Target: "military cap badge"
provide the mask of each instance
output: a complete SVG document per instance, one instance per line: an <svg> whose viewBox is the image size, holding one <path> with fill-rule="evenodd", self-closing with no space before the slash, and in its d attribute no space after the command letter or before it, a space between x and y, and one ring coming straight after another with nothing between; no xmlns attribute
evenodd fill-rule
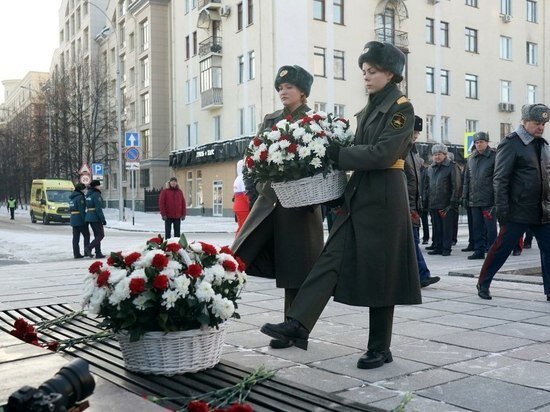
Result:
<svg viewBox="0 0 550 412"><path fill-rule="evenodd" d="M283 77L289 72L286 70L281 70L280 74L279 72L279 77Z"/></svg>

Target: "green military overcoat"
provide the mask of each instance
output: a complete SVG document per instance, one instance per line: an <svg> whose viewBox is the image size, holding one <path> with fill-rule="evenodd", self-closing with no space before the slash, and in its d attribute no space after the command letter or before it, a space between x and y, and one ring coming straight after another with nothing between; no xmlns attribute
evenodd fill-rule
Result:
<svg viewBox="0 0 550 412"><path fill-rule="evenodd" d="M338 161L341 169L355 171L345 188L345 202L338 214L326 245L336 237L344 236L346 246L341 257L338 281L334 291L334 300L351 305L374 307L392 306L398 304L421 304L421 296L417 263L407 195L406 179L402 168L393 167L399 159L404 159L411 147L414 119L413 107L393 83L385 91L385 98L373 109L367 106L357 114L357 129L353 147L341 148Z"/></svg>
<svg viewBox="0 0 550 412"><path fill-rule="evenodd" d="M234 253L245 261L248 275L276 278L276 287L295 289L300 287L321 252L324 243L321 211L319 206L311 206L300 208L282 208L269 182L256 184L259 195L251 211L240 230L232 246ZM303 105L292 113L282 110L266 115L259 131L270 128L280 120L290 114L294 120L301 118L310 110L307 105Z"/></svg>

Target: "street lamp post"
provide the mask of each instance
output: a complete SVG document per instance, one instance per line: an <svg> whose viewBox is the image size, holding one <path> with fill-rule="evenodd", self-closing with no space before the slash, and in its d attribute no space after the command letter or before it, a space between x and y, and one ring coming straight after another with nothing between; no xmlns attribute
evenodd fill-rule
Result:
<svg viewBox="0 0 550 412"><path fill-rule="evenodd" d="M119 47L119 41L117 32L109 17L104 10L89 0L87 3L97 9L106 19L111 29L115 36L115 56L116 62L115 95L115 99L117 123L117 129L118 169L117 183L119 195L119 220L123 222L124 216L124 206L122 182L122 156L123 138L122 131L121 108L121 102L120 85L121 81Z"/></svg>

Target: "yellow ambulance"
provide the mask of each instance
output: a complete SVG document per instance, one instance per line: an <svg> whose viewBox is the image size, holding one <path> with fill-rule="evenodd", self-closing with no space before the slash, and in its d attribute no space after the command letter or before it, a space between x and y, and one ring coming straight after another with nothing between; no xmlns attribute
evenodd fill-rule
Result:
<svg viewBox="0 0 550 412"><path fill-rule="evenodd" d="M68 180L48 179L36 179L32 181L30 205L30 215L32 223L36 223L39 219L44 224L48 224L51 222L70 222L69 201L70 195L74 190L74 186L72 182Z"/></svg>

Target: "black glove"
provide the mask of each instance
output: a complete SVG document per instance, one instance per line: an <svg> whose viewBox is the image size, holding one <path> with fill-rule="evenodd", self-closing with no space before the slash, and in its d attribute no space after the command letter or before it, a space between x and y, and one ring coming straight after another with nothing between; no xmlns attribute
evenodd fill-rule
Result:
<svg viewBox="0 0 550 412"><path fill-rule="evenodd" d="M458 212L460 203L458 202L460 201L452 201L450 204L450 209L456 212Z"/></svg>
<svg viewBox="0 0 550 412"><path fill-rule="evenodd" d="M339 145L333 144L334 145L329 145L326 150L326 153L330 160L334 161L334 166L335 168L339 168L339 153L341 148Z"/></svg>
<svg viewBox="0 0 550 412"><path fill-rule="evenodd" d="M462 205L464 208L468 208L469 206L469 200L467 198L463 197L460 201Z"/></svg>
<svg viewBox="0 0 550 412"><path fill-rule="evenodd" d="M509 218L509 208L505 206L495 206L496 212L496 217L500 224L503 224L507 222Z"/></svg>
<svg viewBox="0 0 550 412"><path fill-rule="evenodd" d="M345 199L344 196L339 197L339 198L331 200L327 202L326 202L322 204L330 209L331 209L339 207L343 204Z"/></svg>
<svg viewBox="0 0 550 412"><path fill-rule="evenodd" d="M165 221L167 219L166 216L161 216L163 221Z"/></svg>
<svg viewBox="0 0 550 412"><path fill-rule="evenodd" d="M105 221L106 220L102 221L102 225L104 225L104 226L108 223Z"/></svg>

